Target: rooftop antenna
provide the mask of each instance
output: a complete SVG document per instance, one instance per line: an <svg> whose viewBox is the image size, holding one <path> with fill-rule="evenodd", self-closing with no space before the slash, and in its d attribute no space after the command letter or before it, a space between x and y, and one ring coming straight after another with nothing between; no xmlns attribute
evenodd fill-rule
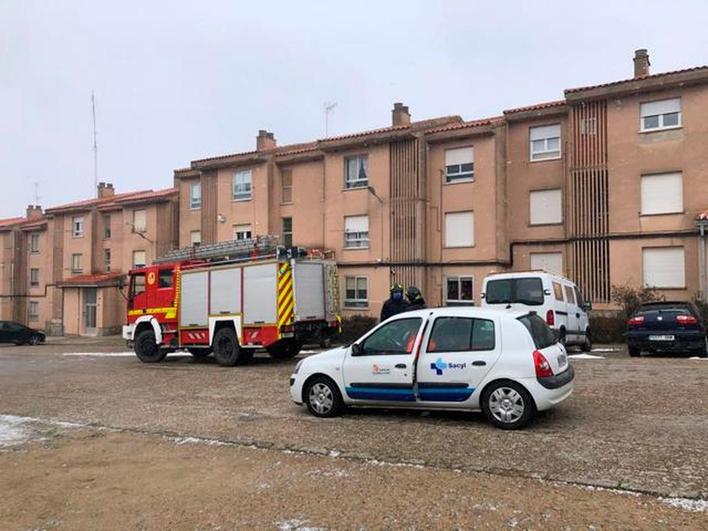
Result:
<svg viewBox="0 0 708 531"><path fill-rule="evenodd" d="M335 102L326 102L323 104L325 116L325 138L329 137L329 115L333 113L335 108L338 104Z"/></svg>
<svg viewBox="0 0 708 531"><path fill-rule="evenodd" d="M40 203L39 188L39 182L37 181L33 181L34 191L34 205L39 205Z"/></svg>
<svg viewBox="0 0 708 531"><path fill-rule="evenodd" d="M98 181L98 154L97 141L96 122L95 99L95 95L92 89L91 100L92 111L93 127L93 143L94 165L94 191L98 190L97 189Z"/></svg>

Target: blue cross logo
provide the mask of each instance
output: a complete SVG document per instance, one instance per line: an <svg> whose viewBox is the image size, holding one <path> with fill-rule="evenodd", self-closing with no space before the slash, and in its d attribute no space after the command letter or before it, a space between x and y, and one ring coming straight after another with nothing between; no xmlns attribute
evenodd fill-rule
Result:
<svg viewBox="0 0 708 531"><path fill-rule="evenodd" d="M430 364L430 369L435 370L437 375L441 375L443 374L443 370L447 368L448 364L441 359L443 358L438 358L436 361Z"/></svg>

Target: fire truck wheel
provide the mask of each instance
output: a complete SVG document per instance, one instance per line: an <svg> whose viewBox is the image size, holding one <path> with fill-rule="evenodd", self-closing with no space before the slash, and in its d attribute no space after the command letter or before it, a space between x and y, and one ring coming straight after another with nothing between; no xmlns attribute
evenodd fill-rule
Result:
<svg viewBox="0 0 708 531"><path fill-rule="evenodd" d="M240 347L235 333L232 328L224 327L217 330L213 339L213 348L215 357L218 363L223 366L233 366L238 364L242 364L248 361L248 356Z"/></svg>
<svg viewBox="0 0 708 531"><path fill-rule="evenodd" d="M196 359L204 359L208 357L212 352L212 348L187 348L188 352Z"/></svg>
<svg viewBox="0 0 708 531"><path fill-rule="evenodd" d="M155 335L153 329L147 329L138 333L137 337L135 339L135 353L140 360L145 363L155 363L160 362L167 356L167 349L160 349L156 343Z"/></svg>
<svg viewBox="0 0 708 531"><path fill-rule="evenodd" d="M281 341L266 348L269 355L275 359L290 359L296 356L304 345L301 342L293 340L290 341L286 340L281 340Z"/></svg>

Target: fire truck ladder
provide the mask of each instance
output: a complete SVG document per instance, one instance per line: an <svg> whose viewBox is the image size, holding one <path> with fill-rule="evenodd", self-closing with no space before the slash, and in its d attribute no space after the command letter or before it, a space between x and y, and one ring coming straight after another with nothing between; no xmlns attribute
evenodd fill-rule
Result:
<svg viewBox="0 0 708 531"><path fill-rule="evenodd" d="M274 236L260 236L250 239L234 240L210 244L190 246L172 250L154 261L154 263L162 263L188 261L192 260L199 261L229 261L250 260L269 257L274 258L287 252L285 248L278 246L278 238Z"/></svg>

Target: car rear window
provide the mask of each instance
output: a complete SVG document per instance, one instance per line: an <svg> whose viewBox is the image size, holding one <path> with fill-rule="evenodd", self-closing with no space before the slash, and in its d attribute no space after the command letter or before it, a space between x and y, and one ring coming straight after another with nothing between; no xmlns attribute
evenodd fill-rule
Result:
<svg viewBox="0 0 708 531"><path fill-rule="evenodd" d="M427 352L453 352L474 351L495 350L495 329L493 320L458 317L439 317L435 321L428 344Z"/></svg>
<svg viewBox="0 0 708 531"><path fill-rule="evenodd" d="M552 329L548 326L542 318L535 314L530 314L517 318L527 329L531 335L535 346L537 349L541 349L549 347L557 342L556 335Z"/></svg>
<svg viewBox="0 0 708 531"><path fill-rule="evenodd" d="M542 282L540 278L536 277L523 278L492 280L487 283L485 298L488 304L516 303L530 305L542 305L544 302L544 295Z"/></svg>

